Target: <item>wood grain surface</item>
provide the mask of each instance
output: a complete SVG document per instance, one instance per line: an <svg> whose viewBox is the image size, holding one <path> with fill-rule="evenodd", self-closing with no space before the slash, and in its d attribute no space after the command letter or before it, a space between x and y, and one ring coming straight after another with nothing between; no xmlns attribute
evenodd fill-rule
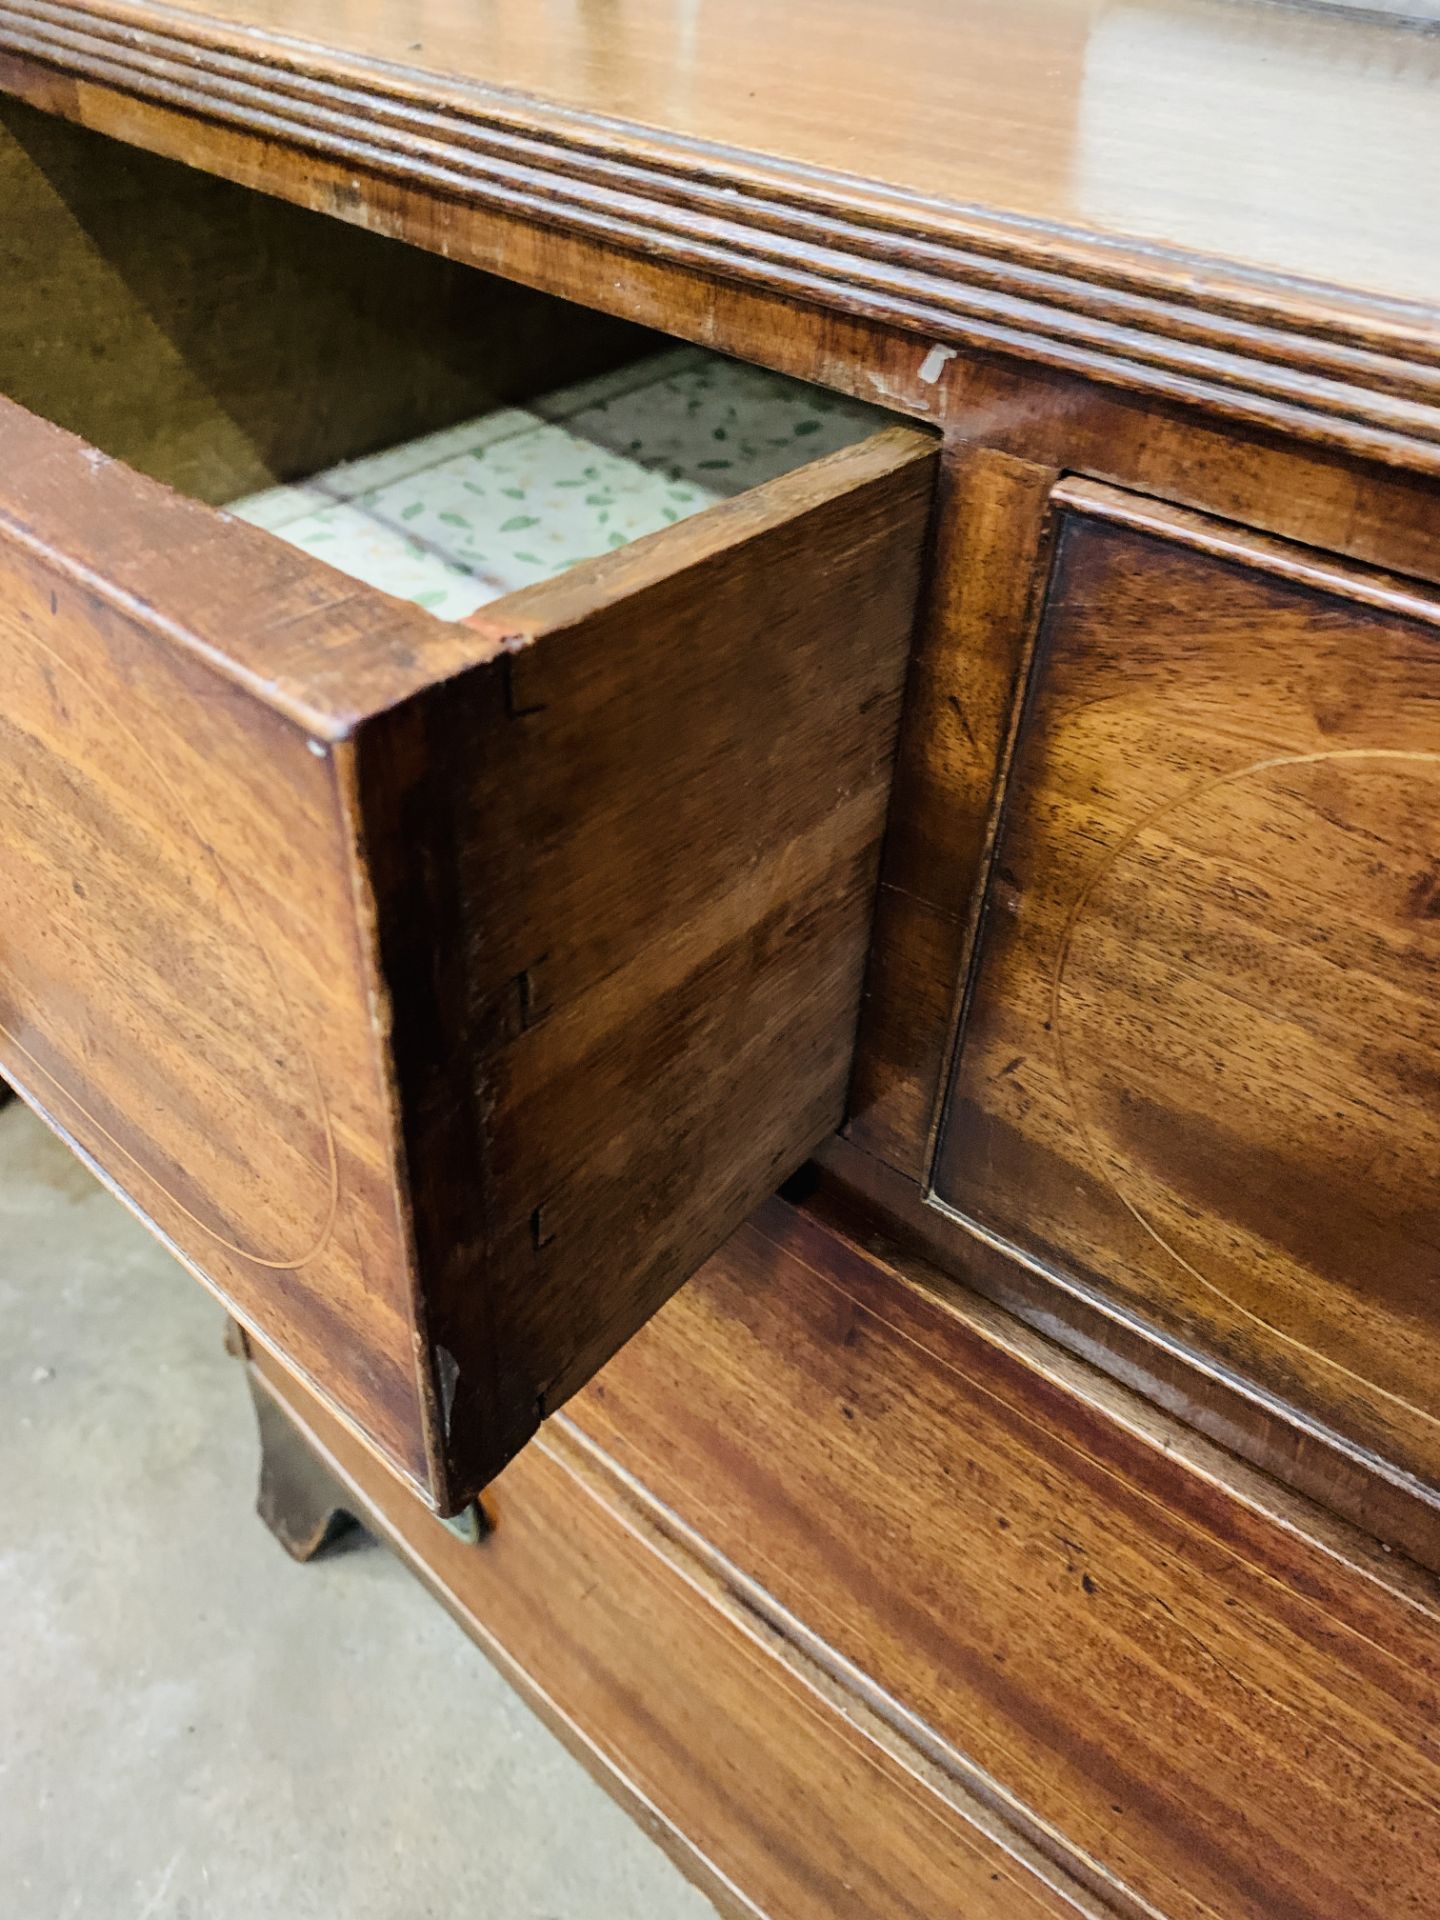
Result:
<svg viewBox="0 0 1440 1920"><path fill-rule="evenodd" d="M430 1340L448 1376L450 1478L458 1495L475 1490L843 1117L936 455L929 438L899 426L489 608L471 622L497 647L496 671L420 693L360 747L360 801L383 924L382 957L397 1007L394 1053L417 1211ZM425 823L445 857L421 867L399 822Z"/></svg>
<svg viewBox="0 0 1440 1920"><path fill-rule="evenodd" d="M730 1581L697 1540L558 1421L512 1465L486 1499L494 1530L480 1546L467 1544L422 1510L263 1349L256 1349L251 1377L263 1422L262 1481L307 1456L311 1480L325 1476L318 1509L338 1502L401 1554L562 1740L728 1917L806 1920L883 1916L885 1920L1106 1920L1106 1908L920 1747L894 1732L857 1691L789 1638L758 1591Z"/></svg>
<svg viewBox="0 0 1440 1920"><path fill-rule="evenodd" d="M1042 586L1056 471L985 447L963 447L950 452L940 501L933 587L910 681L866 997L866 1009L845 1131L853 1144L920 1183L928 1179L962 990L1024 678L1034 637L1034 608Z"/></svg>
<svg viewBox="0 0 1440 1920"><path fill-rule="evenodd" d="M298 1367L366 1426L386 1456L423 1486L430 1482L406 1248L375 1021L376 982L357 939L354 825L344 808L346 746L324 735L322 715L287 712L282 660L349 647L423 648L426 617L354 586L250 528L178 498L6 401L0 404L0 899L0 1064L9 1079L249 1324L262 1321Z"/></svg>
<svg viewBox="0 0 1440 1920"><path fill-rule="evenodd" d="M457 1507L838 1121L843 1108L933 472L929 438L897 427L493 608L480 626L447 626L162 488L9 403L0 403L0 617L4 630L0 773L0 1059L8 1076L214 1288L435 1501Z"/></svg>
<svg viewBox="0 0 1440 1920"><path fill-rule="evenodd" d="M1037 0L1023 9L909 0L900 8L747 3L697 14L680 0L628 0L617 8L548 16L542 33L524 0L482 8L429 0L399 15L361 0L206 0L201 8L127 0L3 0L0 31L9 88L143 142L161 125L134 103L184 115L186 158L223 172L236 129L266 141L266 188L301 195L316 154L338 163L337 212L384 218L397 184L446 200L459 227L503 215L617 244L631 260L660 259L840 311L861 311L933 343L1010 353L1134 392L1430 466L1440 460L1440 365L1435 336L1436 95L1440 58L1434 36L1391 17L1202 0ZM773 88L753 83L760 70L785 75Z"/></svg>
<svg viewBox="0 0 1440 1920"><path fill-rule="evenodd" d="M1030 1918L1035 1912L1197 1920L1416 1920L1430 1912L1440 1764L1435 1742L1440 1604L1434 1584L1130 1397L926 1268L866 1254L804 1213L775 1201L738 1233L499 1481L489 1502L495 1532L481 1548L463 1548L309 1406L262 1354L257 1362L363 1497L364 1517L402 1548L486 1650L664 1838L682 1833L744 1914Z"/></svg>
<svg viewBox="0 0 1440 1920"><path fill-rule="evenodd" d="M1440 605L1411 586L1080 482L1062 488L1060 531L987 898L982 938L935 1184L941 1198L991 1232L1088 1281L1339 1433L1431 1483L1439 1483L1440 1080L1440 916L1434 830L1440 809Z"/></svg>
<svg viewBox="0 0 1440 1920"><path fill-rule="evenodd" d="M1134 1402L958 1289L937 1298L934 1273L860 1252L779 1203L765 1212L617 1359L577 1407L583 1429L662 1502L696 1519L707 1539L897 1703L1026 1810L1071 1866L1144 1913L1292 1920L1416 1920L1430 1911L1437 1832L1436 1585Z"/></svg>
<svg viewBox="0 0 1440 1920"><path fill-rule="evenodd" d="M1067 1276L1003 1255L924 1203L919 1183L928 1168L990 821L1013 705L1008 693L1029 639L1027 606L1042 567L1043 497L1058 472L1075 469L1321 547L1440 582L1433 481L1152 405L1097 381L962 349L947 360L924 341L862 314L797 304L778 288L759 289L510 215L486 214L417 180L386 180L274 142L105 89L83 88L48 69L26 68L25 84L58 109L91 117L126 136L452 258L480 261L520 280L894 406L943 428L948 439L929 607L917 660L854 1088L855 1135L906 1175L884 1210L920 1222L924 1242L957 1271L1275 1472L1440 1565L1436 1511L1416 1507L1415 1490L1293 1407L1202 1361L1196 1351ZM356 712L414 690L385 646L342 645L334 634L323 704ZM100 135L51 119L47 182L83 197L90 181L124 171L127 154ZM52 387L89 392L81 308L61 302ZM312 650L303 676L292 674L283 634L269 633L258 670L302 714L319 661ZM458 631L428 644L427 669L441 678L472 663L471 641ZM145 257L141 235L120 221L110 258ZM584 353L589 317L558 337L565 353ZM303 234L279 224L266 229L273 250ZM180 285L166 293L162 311L182 313L188 296Z"/></svg>
<svg viewBox="0 0 1440 1920"><path fill-rule="evenodd" d="M998 808L1047 575L1052 517L1046 503L1077 416L1027 439L1046 463L963 442L947 448L937 544L937 574L912 673L847 1135L821 1149L827 1178L954 1274L1246 1457L1440 1571L1440 1504L1411 1470L1339 1434L1327 1415L1317 1418L1303 1391L1281 1398L1270 1381L1235 1369L1124 1293L1095 1284L1080 1264L1052 1261L975 1225L930 1196L931 1169ZM1328 543L1376 552L1354 522L1330 519L1327 484L1312 465L1293 494L1248 451L1228 461L1190 441L1196 464L1163 451L1156 421L1133 439L1075 440L1076 453L1113 473L1130 461L1143 496L1164 486L1182 498L1224 500L1264 526L1289 517L1319 574L1330 565L1316 549ZM1391 560L1413 566L1434 543L1437 507L1417 496L1416 545ZM1368 496L1369 477L1354 471L1355 500ZM1425 1056L1417 1040L1414 1067L1423 1073Z"/></svg>

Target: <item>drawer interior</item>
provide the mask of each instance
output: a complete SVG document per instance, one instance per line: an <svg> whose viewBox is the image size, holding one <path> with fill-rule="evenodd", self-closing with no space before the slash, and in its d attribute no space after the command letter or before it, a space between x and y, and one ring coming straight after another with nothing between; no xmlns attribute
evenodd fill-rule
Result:
<svg viewBox="0 0 1440 1920"><path fill-rule="evenodd" d="M0 315L0 392L140 471L261 527L351 576L452 620L862 439L888 416L832 393L671 342L658 335L114 142L13 101L0 102L0 255L8 298Z"/></svg>
<svg viewBox="0 0 1440 1920"><path fill-rule="evenodd" d="M144 474L212 506L306 476L638 359L661 344L649 333L310 210L299 208L38 112L15 100L0 101L0 392Z"/></svg>
<svg viewBox="0 0 1440 1920"><path fill-rule="evenodd" d="M843 1119L936 462L934 438L838 397L718 357L8 105L0 119L0 634L0 1068L234 1312L438 1507L462 1505Z"/></svg>
<svg viewBox="0 0 1440 1920"><path fill-rule="evenodd" d="M885 420L874 409L772 373L692 348L665 350L517 406L503 407L294 483L231 502L230 511L346 573L448 619L462 619L504 595L540 583L864 438Z"/></svg>

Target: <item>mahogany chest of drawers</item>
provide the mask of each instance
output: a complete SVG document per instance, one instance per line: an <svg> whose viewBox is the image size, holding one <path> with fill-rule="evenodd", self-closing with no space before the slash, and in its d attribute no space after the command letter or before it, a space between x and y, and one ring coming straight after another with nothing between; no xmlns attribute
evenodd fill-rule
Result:
<svg viewBox="0 0 1440 1920"><path fill-rule="evenodd" d="M1440 277L1437 41L1405 22L1189 0L1131 6L694 8L663 0L539 21L524 7L292 5L0 4L0 1070L230 1307L262 1420L262 1511L301 1555L347 1510L384 1535L728 1912L775 1915L1420 1920L1440 1864L1440 999Z"/></svg>

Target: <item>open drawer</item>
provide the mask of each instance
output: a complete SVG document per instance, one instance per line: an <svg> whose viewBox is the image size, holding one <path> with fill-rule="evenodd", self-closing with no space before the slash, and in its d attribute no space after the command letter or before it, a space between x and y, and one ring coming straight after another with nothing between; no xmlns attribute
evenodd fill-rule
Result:
<svg viewBox="0 0 1440 1920"><path fill-rule="evenodd" d="M934 458L930 441L886 424L831 453L452 621L441 619L112 457L143 441L142 465L217 497L305 477L304 461L366 454L402 426L430 432L476 399L412 382L410 406L358 392L347 434L347 385L325 363L408 275L447 275L445 301L413 296L416 329L451 311L489 350L512 333L504 285L485 280L481 332L447 265L338 228L370 263L304 275L297 264L340 243L313 217L134 156L35 162L34 143L81 137L26 122L1 202L55 390L75 415L105 274L117 298L141 283L149 203L164 209L167 268L140 287L149 321L164 287L190 333L217 245L248 262L223 288L253 398L267 329L281 328L265 460L225 452L236 410L219 354L204 369L214 420L156 356L155 327L114 342L83 440L36 412L36 358L13 311L0 332L0 527L0 1068L229 1306L442 1510L467 1500L842 1117ZM563 379L652 349L569 308L535 325L536 297L514 290ZM45 196L111 195L106 218L48 219ZM277 260L322 313L276 319ZM403 325L366 336L398 366L407 360ZM504 400L541 385L538 367L512 367ZM167 405L192 411L169 440L154 419ZM197 191L193 255L177 251ZM68 336L75 378L53 359Z"/></svg>

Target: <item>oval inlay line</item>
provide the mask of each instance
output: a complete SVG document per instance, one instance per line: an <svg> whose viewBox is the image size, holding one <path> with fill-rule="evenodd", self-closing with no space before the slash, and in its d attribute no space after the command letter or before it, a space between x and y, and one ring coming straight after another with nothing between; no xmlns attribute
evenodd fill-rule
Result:
<svg viewBox="0 0 1440 1920"><path fill-rule="evenodd" d="M1196 1268L1122 1188L1101 1151L1074 1090L1063 1015L1063 990L1075 935L1096 892L1140 838L1170 816L1189 808L1215 790L1282 769L1333 762L1364 762L1422 767L1432 776L1440 773L1440 753L1424 750L1354 748L1271 756L1217 775L1208 775L1134 822L1092 870L1068 912L1057 949L1050 985L1050 1020L1061 1084L1077 1131L1105 1186L1140 1228L1196 1284L1245 1319L1288 1346L1433 1427L1440 1428L1440 1418L1319 1349L1289 1333L1244 1304Z"/></svg>

